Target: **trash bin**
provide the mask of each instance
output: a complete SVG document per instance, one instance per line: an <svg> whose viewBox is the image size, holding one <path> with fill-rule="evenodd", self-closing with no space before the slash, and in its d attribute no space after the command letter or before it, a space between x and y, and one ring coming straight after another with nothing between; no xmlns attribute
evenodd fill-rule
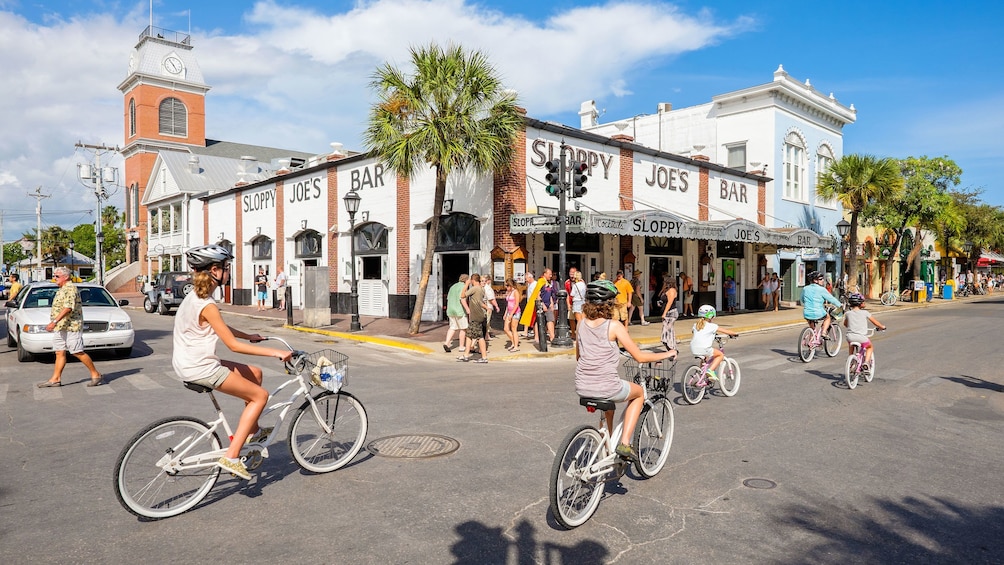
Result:
<svg viewBox="0 0 1004 565"><path fill-rule="evenodd" d="M942 298L948 300L953 299L953 286L950 282L942 285Z"/></svg>
<svg viewBox="0 0 1004 565"><path fill-rule="evenodd" d="M934 283L932 282L925 283L926 297L926 302L930 302L934 296Z"/></svg>

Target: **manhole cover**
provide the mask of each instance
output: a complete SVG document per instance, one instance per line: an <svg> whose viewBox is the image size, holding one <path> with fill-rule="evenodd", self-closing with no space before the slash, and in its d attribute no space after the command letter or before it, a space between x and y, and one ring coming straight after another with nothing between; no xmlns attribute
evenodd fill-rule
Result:
<svg viewBox="0 0 1004 565"><path fill-rule="evenodd" d="M366 447L367 451L378 456L402 458L426 458L449 454L459 449L460 445L457 440L445 436L435 435L396 435L377 439L370 442Z"/></svg>
<svg viewBox="0 0 1004 565"><path fill-rule="evenodd" d="M743 485L749 488L760 489L774 489L777 485L775 482L768 479L758 478L750 478L743 481Z"/></svg>

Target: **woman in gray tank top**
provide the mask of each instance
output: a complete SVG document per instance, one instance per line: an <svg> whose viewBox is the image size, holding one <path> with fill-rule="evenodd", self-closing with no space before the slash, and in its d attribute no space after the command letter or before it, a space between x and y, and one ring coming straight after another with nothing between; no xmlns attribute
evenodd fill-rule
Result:
<svg viewBox="0 0 1004 565"><path fill-rule="evenodd" d="M630 336L627 327L619 323L611 323L614 300L617 294L617 288L609 280L597 280L588 284L583 309L584 319L577 330L575 384L576 392L581 396L628 403L624 413L624 424L620 441L615 451L622 457L629 460L636 460L637 456L630 444L634 429L644 404L644 391L640 385L620 379L618 370L620 357L617 342L637 361L643 363L660 361L675 358L677 351L673 349L659 353L640 350ZM613 430L613 411L606 411L605 415L608 429Z"/></svg>

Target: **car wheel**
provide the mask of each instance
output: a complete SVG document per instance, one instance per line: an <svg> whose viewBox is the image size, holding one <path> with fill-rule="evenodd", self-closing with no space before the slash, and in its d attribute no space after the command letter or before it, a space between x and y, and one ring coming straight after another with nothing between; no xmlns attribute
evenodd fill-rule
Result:
<svg viewBox="0 0 1004 565"><path fill-rule="evenodd" d="M115 352L116 356L120 358L129 358L131 355L133 349L130 345L130 347L117 349Z"/></svg>
<svg viewBox="0 0 1004 565"><path fill-rule="evenodd" d="M170 307L162 300L158 302L158 306L157 310L160 315L167 315L170 311Z"/></svg>
<svg viewBox="0 0 1004 565"><path fill-rule="evenodd" d="M183 286L182 291L182 296L184 297L186 296L194 290L194 284L190 283Z"/></svg>
<svg viewBox="0 0 1004 565"><path fill-rule="evenodd" d="M13 336L8 331L7 338L7 343L8 347L12 347L10 348L16 347L17 343Z"/></svg>
<svg viewBox="0 0 1004 565"><path fill-rule="evenodd" d="M34 360L34 355L23 348L22 343L18 335L17 344L17 358L19 362L30 362Z"/></svg>
<svg viewBox="0 0 1004 565"><path fill-rule="evenodd" d="M146 313L154 313L156 308L154 304L148 296L144 298L143 307Z"/></svg>

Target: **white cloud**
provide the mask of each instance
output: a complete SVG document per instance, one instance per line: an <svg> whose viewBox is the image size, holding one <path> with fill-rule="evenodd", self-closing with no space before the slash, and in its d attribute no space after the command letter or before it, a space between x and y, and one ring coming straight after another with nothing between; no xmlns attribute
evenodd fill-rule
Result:
<svg viewBox="0 0 1004 565"><path fill-rule="evenodd" d="M376 66L385 62L407 69L409 46L452 42L485 52L533 118L577 108L581 100L631 94L631 73L647 62L702 48L749 28L750 21L714 22L706 14L688 15L673 6L655 2L616 2L569 9L538 22L460 1L381 0L359 3L344 13L330 14L268 2L257 2L245 16L242 33L231 35L216 31L193 31L193 47L211 90L207 98L207 137L321 153L327 151L329 141L342 141L355 150L373 97L367 85ZM74 142L117 144L123 143L122 95L115 87L125 78L129 53L148 22L140 4L126 15L47 16L44 24L32 23L9 11L0 11L0 55L5 73L0 100L0 116L9 135L0 137L0 196L7 200L39 185L53 196L46 208L87 209L93 206L91 193L75 179L74 162L88 160L88 154L74 154ZM6 225L7 237L34 226ZM121 194L112 203L122 207ZM23 208L35 208L31 200Z"/></svg>

